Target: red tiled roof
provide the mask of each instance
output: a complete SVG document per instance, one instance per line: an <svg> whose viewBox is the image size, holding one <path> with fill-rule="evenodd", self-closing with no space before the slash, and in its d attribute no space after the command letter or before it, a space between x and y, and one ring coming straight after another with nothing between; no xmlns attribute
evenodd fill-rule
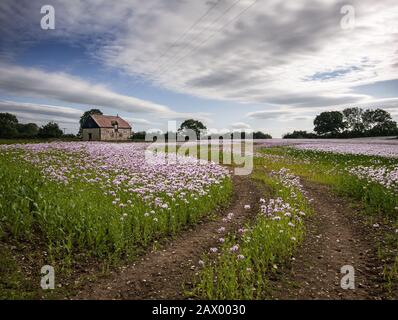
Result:
<svg viewBox="0 0 398 320"><path fill-rule="evenodd" d="M92 118L97 124L100 128L113 128L114 121L115 122L117 122L120 129L131 129L131 127L128 122L118 116L114 116L102 115L95 114L90 116L92 117Z"/></svg>

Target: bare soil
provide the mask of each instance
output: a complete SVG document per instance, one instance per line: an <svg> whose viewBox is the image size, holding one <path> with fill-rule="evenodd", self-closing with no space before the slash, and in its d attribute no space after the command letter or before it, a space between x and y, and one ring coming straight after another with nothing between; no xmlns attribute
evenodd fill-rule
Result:
<svg viewBox="0 0 398 320"><path fill-rule="evenodd" d="M217 231L221 226L226 227L226 232L237 230L241 226L257 213L260 193L250 176L235 176L233 180L234 188L232 200L228 208L219 214L215 220L205 221L184 232L175 239L160 249L150 251L133 264L124 267L119 271L115 271L108 276L95 282L86 284L83 290L79 292L75 299L186 299L185 291L190 288L192 280L198 268L198 263L203 253L208 252L210 248L216 246L220 235ZM231 222L226 223L221 220L231 212L235 214ZM244 205L250 205L250 210L244 209Z"/></svg>
<svg viewBox="0 0 398 320"><path fill-rule="evenodd" d="M284 275L282 281L275 282L274 298L279 299L380 299L384 297L382 272L383 264L377 259L376 246L378 236L374 227L365 223L364 218L359 212L360 208L355 208L347 199L334 195L327 186L303 181L305 187L313 201L315 214L307 218L305 240L291 264L291 270ZM355 273L355 289L341 289L341 283L342 276L341 268L346 265L354 266Z"/></svg>

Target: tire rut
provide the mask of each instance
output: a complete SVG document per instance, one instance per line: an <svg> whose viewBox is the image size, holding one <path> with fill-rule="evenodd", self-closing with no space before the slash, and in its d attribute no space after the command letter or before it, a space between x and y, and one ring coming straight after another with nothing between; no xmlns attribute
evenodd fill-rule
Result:
<svg viewBox="0 0 398 320"><path fill-rule="evenodd" d="M148 252L134 263L125 267L119 272L115 272L106 278L86 285L83 291L79 292L75 299L130 299L134 300L147 299L185 299L184 286L189 287L198 269L198 262L203 253L208 252L212 246L216 246L220 235L216 230L222 226L226 227L226 232L235 230L246 222L258 212L258 204L260 196L259 191L249 176L233 176L233 194L230 205L213 221L206 221L198 224L183 232L161 250ZM234 217L230 223L223 222L222 218L230 212L234 212ZM251 206L250 210L244 209L247 204Z"/></svg>
<svg viewBox="0 0 398 320"><path fill-rule="evenodd" d="M274 297L280 299L379 299L383 297L382 278L381 274L383 266L378 260L376 254L375 241L371 228L365 225L357 209L354 209L348 200L332 194L329 188L323 185L306 181L302 181L309 197L313 199L313 204L315 212L313 216L307 218L305 240L292 263L291 272L276 288ZM355 271L355 289L341 289L341 283L342 276L341 268L346 265L353 266Z"/></svg>

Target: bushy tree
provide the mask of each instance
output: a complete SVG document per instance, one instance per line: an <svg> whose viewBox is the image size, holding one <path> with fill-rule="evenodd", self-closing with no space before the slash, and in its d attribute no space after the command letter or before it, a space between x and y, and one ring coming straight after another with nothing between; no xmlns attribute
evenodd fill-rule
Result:
<svg viewBox="0 0 398 320"><path fill-rule="evenodd" d="M18 124L17 129L18 129L18 133L20 138L33 138L37 136L39 131L39 127L34 123L29 123L27 124Z"/></svg>
<svg viewBox="0 0 398 320"><path fill-rule="evenodd" d="M256 131L258 132L253 132L253 139L272 139L272 136L270 134L264 133L260 131Z"/></svg>
<svg viewBox="0 0 398 320"><path fill-rule="evenodd" d="M329 112L323 112L315 118L314 123L314 131L321 135L328 134L336 134L338 133L345 128L345 125L343 121L343 115L341 112L337 111L331 111Z"/></svg>
<svg viewBox="0 0 398 320"><path fill-rule="evenodd" d="M363 117L363 121L365 126L367 130L371 129L376 126L380 126L393 120L390 114L386 111L382 109L377 109L371 110L373 109L369 109L364 112Z"/></svg>
<svg viewBox="0 0 398 320"><path fill-rule="evenodd" d="M363 113L364 115L363 109L356 107L352 107L354 108L347 108L343 110L344 119L345 127L351 131L360 133L365 131L365 127L363 119Z"/></svg>
<svg viewBox="0 0 398 320"><path fill-rule="evenodd" d="M180 133L184 134L184 130L190 129L191 130L195 131L197 139L199 139L201 130L205 130L207 129L206 127L201 121L192 119L187 119L189 120L186 120L180 125L179 132Z"/></svg>
<svg viewBox="0 0 398 320"><path fill-rule="evenodd" d="M366 110L363 114L363 122L369 136L380 136L393 135L397 135L398 133L397 123L392 120L390 113L382 109L378 108L379 109L370 109Z"/></svg>
<svg viewBox="0 0 398 320"><path fill-rule="evenodd" d="M145 131L142 131L138 132L134 132L131 138L133 140L145 140L146 134L146 132Z"/></svg>
<svg viewBox="0 0 398 320"><path fill-rule="evenodd" d="M0 113L0 138L14 138L18 136L18 120L16 116L12 114L8 113Z"/></svg>
<svg viewBox="0 0 398 320"><path fill-rule="evenodd" d="M41 138L60 138L63 134L62 130L59 127L57 123L53 122L49 122L49 123L43 126L39 129L38 136Z"/></svg>
<svg viewBox="0 0 398 320"><path fill-rule="evenodd" d="M98 109L91 109L89 110L84 112L80 119L79 123L80 123L79 135L81 135L82 131L82 127L83 125L90 116L91 115L97 114L99 115L103 115L102 111Z"/></svg>
<svg viewBox="0 0 398 320"><path fill-rule="evenodd" d="M291 133L288 133L283 135L283 139L308 139L317 138L318 136L314 133L309 133L306 131L296 131L296 130Z"/></svg>

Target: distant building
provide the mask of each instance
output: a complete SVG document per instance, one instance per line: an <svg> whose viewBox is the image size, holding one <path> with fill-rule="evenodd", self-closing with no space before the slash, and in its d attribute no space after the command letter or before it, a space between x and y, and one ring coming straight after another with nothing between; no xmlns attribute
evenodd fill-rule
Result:
<svg viewBox="0 0 398 320"><path fill-rule="evenodd" d="M111 116L94 114L90 116L82 126L82 136L84 141L123 141L127 140L131 137L132 133L132 129L128 122L118 116Z"/></svg>

